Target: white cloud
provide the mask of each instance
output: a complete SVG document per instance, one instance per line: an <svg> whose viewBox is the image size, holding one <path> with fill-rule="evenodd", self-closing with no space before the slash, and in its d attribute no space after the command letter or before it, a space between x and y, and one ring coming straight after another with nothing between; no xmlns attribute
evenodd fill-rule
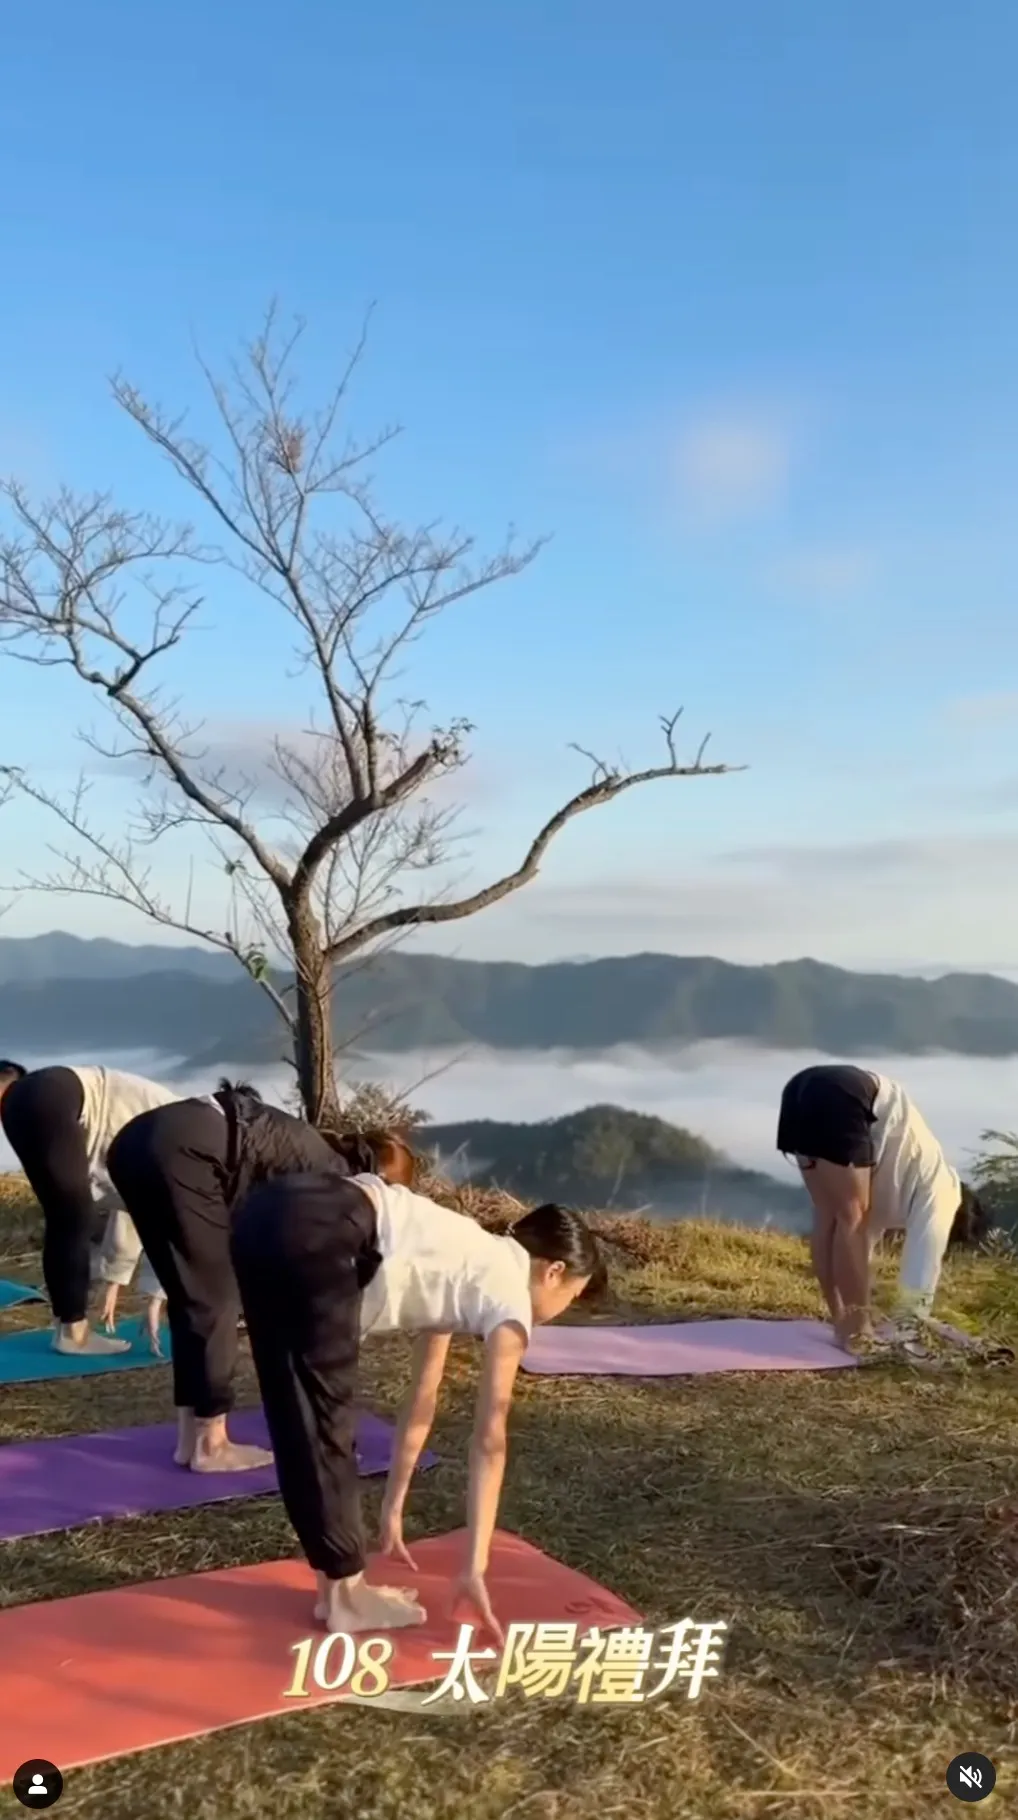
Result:
<svg viewBox="0 0 1018 1820"><path fill-rule="evenodd" d="M275 754L277 745L320 774L331 761L335 741L324 729L324 719L316 730L293 723L225 718L206 722L188 743L189 751L201 753L200 774L253 801L256 811L272 815L293 800L293 790L280 774ZM462 769L437 776L422 794L444 809L462 805L473 812L498 799L508 777L519 773L514 756L470 755ZM89 771L121 778L148 775L149 767L142 759L91 759ZM414 750L427 741L430 723L422 714Z"/></svg>
<svg viewBox="0 0 1018 1820"><path fill-rule="evenodd" d="M700 1133L739 1164L769 1172L788 1185L798 1178L776 1151L776 1114L782 1086L799 1067L828 1058L809 1052L760 1050L736 1043L710 1043L672 1052L647 1053L628 1046L597 1052L492 1052L479 1047L367 1058L357 1071L408 1093L439 1123L487 1118L535 1121L558 1117L595 1103L615 1103L669 1120ZM1018 1090L1018 1058L898 1057L875 1052L867 1057L870 1066L905 1083L957 1168L966 1173L984 1129L1011 1129ZM292 1080L287 1070L256 1070L257 1085L275 1103L288 1104ZM108 1065L141 1069L159 1079L166 1058L103 1054L94 1058ZM178 1082L180 1091L207 1092L206 1078ZM0 1135L0 1171L15 1163ZM246 1066L225 1072L250 1073ZM25 1056L27 1064L44 1059Z"/></svg>
<svg viewBox="0 0 1018 1820"><path fill-rule="evenodd" d="M791 457L791 442L786 428L772 421L743 412L711 413L688 425L680 434L674 449L674 480L682 503L694 516L712 524L726 523L765 512L781 503L787 487Z"/></svg>
<svg viewBox="0 0 1018 1820"><path fill-rule="evenodd" d="M989 726L1018 723L1018 691L992 691L959 697L950 705L952 717L963 724Z"/></svg>
<svg viewBox="0 0 1018 1820"><path fill-rule="evenodd" d="M448 931L433 931L424 945L469 957L538 959L582 954L618 954L651 950L713 956L746 964L773 963L805 956L855 969L923 969L935 963L960 969L996 971L1018 965L1012 906L1018 894L1018 838L947 836L939 840L905 839L810 847L778 844L700 859L671 877L593 876L566 886L539 881L516 898Z"/></svg>
<svg viewBox="0 0 1018 1820"><path fill-rule="evenodd" d="M775 566L772 575L773 583L780 589L821 604L842 600L859 592L872 580L876 565L873 553L865 548L848 546L827 548L820 547L793 553Z"/></svg>

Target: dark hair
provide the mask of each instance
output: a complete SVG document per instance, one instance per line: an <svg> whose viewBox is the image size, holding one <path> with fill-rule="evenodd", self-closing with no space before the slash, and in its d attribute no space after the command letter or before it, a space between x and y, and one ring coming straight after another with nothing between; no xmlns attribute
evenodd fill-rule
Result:
<svg viewBox="0 0 1018 1820"><path fill-rule="evenodd" d="M389 1181L411 1186L417 1160L415 1154L405 1140L393 1133L378 1131L346 1134L325 1130L322 1134L335 1152L343 1159L354 1174L376 1174Z"/></svg>
<svg viewBox="0 0 1018 1820"><path fill-rule="evenodd" d="M564 1264L566 1275L591 1279L591 1289L596 1280L602 1288L606 1280L606 1270L595 1236L586 1222L578 1213L554 1203L545 1203L533 1209L509 1227L509 1234L533 1259Z"/></svg>
<svg viewBox="0 0 1018 1820"><path fill-rule="evenodd" d="M949 1240L949 1246L966 1247L976 1247L986 1238L992 1223L990 1212L972 1189L964 1182L961 1187L961 1199L956 1213Z"/></svg>
<svg viewBox="0 0 1018 1820"><path fill-rule="evenodd" d="M8 1082L24 1078L27 1071L23 1066L9 1059L0 1059L0 1081Z"/></svg>
<svg viewBox="0 0 1018 1820"><path fill-rule="evenodd" d="M221 1077L217 1085L216 1094L233 1094L262 1102L262 1096L259 1090L251 1083L245 1081L233 1082L227 1077Z"/></svg>

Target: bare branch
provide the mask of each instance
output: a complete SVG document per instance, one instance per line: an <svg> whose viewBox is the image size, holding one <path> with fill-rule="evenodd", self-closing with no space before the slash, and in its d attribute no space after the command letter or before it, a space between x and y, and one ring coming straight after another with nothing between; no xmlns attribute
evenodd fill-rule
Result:
<svg viewBox="0 0 1018 1820"><path fill-rule="evenodd" d="M662 721L669 752L669 764L627 774L586 753L593 766L593 781L549 818L533 840L520 866L485 888L455 902L400 906L359 927L330 948L330 957L335 964L397 928L441 924L471 916L514 893L536 877L548 846L574 817L614 800L636 786L664 779L730 775L745 768L720 764L706 767L702 762L705 741L696 760L686 766L677 762L673 742L675 718Z"/></svg>

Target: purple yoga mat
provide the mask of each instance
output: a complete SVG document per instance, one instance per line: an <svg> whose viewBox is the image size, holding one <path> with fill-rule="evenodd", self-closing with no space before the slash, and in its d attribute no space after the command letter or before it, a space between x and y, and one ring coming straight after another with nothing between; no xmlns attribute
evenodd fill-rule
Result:
<svg viewBox="0 0 1018 1820"><path fill-rule="evenodd" d="M148 1514L273 1493L278 1489L274 1466L240 1474L195 1474L173 1465L174 1425L119 1429L108 1433L50 1438L0 1447L0 1541L71 1529L92 1522ZM391 1455L393 1427L371 1414L358 1417L357 1444L361 1477L386 1472ZM261 1409L238 1412L229 1423L236 1440L268 1446L268 1437ZM434 1455L422 1454L420 1469L435 1464Z"/></svg>
<svg viewBox="0 0 1018 1820"><path fill-rule="evenodd" d="M527 1372L552 1375L659 1376L698 1375L725 1372L816 1370L852 1367L858 1362L835 1346L831 1328L811 1320L724 1319L676 1324L621 1327L601 1326L564 1326L535 1329L522 1365Z"/></svg>

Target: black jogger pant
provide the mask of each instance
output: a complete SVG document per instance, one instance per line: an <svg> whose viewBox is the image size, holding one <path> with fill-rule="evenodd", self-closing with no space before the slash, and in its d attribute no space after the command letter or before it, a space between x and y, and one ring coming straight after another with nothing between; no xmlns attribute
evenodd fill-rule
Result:
<svg viewBox="0 0 1018 1820"><path fill-rule="evenodd" d="M257 1373L284 1506L311 1567L334 1581L347 1578L363 1570L365 1556L355 1444L355 1410L361 1294L379 1267L374 1209L359 1187L335 1175L282 1176L256 1187L234 1214L231 1245L251 1350Z"/></svg>
<svg viewBox="0 0 1018 1820"><path fill-rule="evenodd" d="M87 1318L90 1283L90 1256L94 1208L85 1129L82 1123L85 1093L79 1077L69 1068L55 1066L33 1071L11 1084L0 1100L0 1123L40 1205L44 1219L43 1274L54 1318L62 1324L74 1324Z"/></svg>
<svg viewBox="0 0 1018 1820"><path fill-rule="evenodd" d="M142 1114L119 1131L107 1154L107 1170L138 1232L149 1261L166 1295L171 1342L175 1405L205 1419L227 1413L233 1406L238 1340L239 1296L230 1256L228 1189L229 1128L226 1116L209 1103L185 1099Z"/></svg>

